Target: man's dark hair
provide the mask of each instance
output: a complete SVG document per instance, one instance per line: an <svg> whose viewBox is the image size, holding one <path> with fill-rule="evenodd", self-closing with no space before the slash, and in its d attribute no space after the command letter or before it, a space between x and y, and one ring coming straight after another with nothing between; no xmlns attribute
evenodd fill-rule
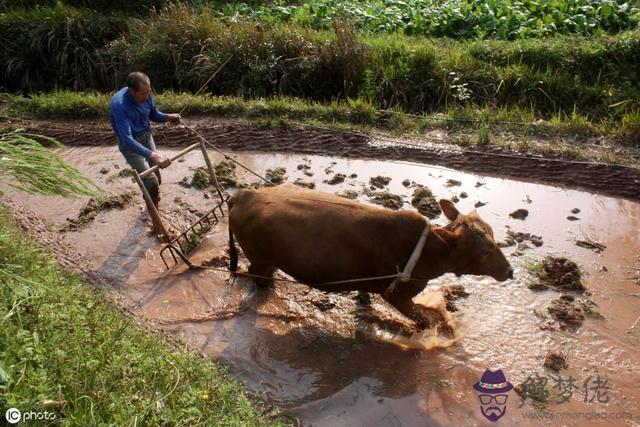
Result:
<svg viewBox="0 0 640 427"><path fill-rule="evenodd" d="M150 80L148 76L144 73L139 71L129 73L126 79L127 87L136 91L140 90L141 86L144 85L150 84Z"/></svg>

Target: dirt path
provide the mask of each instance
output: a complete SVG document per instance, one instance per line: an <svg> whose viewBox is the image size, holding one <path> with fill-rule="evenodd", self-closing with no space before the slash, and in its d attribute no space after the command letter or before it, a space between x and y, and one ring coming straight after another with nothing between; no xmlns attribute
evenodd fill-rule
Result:
<svg viewBox="0 0 640 427"><path fill-rule="evenodd" d="M234 151L252 151L285 152L386 160L397 160L445 166L463 171L557 185L631 199L640 200L640 168L606 164L575 161L557 158L546 158L501 151L495 147L484 150L465 150L458 147L421 141L411 144L395 139L373 137L363 134L307 127L300 129L263 128L238 120L210 118L199 118L188 121L211 142L222 149ZM61 127L60 123L43 121L29 121L27 129L31 132L41 133L58 139L66 145L75 146L83 145L96 146L114 144L114 137L107 124L94 122L80 122L72 127L68 124ZM159 147L175 147L187 145L195 140L192 134L187 128L159 126L154 132L156 142Z"/></svg>

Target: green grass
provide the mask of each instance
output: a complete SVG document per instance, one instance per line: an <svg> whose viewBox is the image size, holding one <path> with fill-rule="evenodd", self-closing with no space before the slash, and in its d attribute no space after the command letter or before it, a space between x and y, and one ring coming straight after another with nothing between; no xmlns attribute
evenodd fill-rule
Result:
<svg viewBox="0 0 640 427"><path fill-rule="evenodd" d="M64 7L13 11L0 15L0 37L7 42L0 51L0 85L4 90L30 93L63 89L109 92L121 86L127 72L136 68L148 73L158 91L195 92L231 54L232 58L205 89L205 93L253 99L302 98L328 105L335 100L359 102L364 109L353 108L356 120L368 122L371 108L428 114L456 109L479 108L532 110L535 115L548 120L556 116L593 122L602 120L625 121L628 130L620 134L634 138L640 104L640 83L637 71L640 54L640 30L637 26L616 34L600 33L591 36L571 35L515 40L461 40L382 32L370 33L344 20L334 20L328 29L318 29L293 22L227 18L206 8L196 10L183 4L168 7L152 14L147 19L135 19ZM607 9L604 0L598 7Z"/></svg>
<svg viewBox="0 0 640 427"><path fill-rule="evenodd" d="M188 106L185 114L208 114L253 120L257 126L289 129L302 126L311 126L341 131L354 131L365 133L378 129L408 136L420 135L431 130L444 129L450 137L447 142L465 147L496 146L502 149L565 158L634 165L634 159L606 150L581 150L581 142L594 137L606 137L609 141L638 147L640 142L632 129L637 125L633 115L625 124L609 119L597 121L575 116L556 115L552 120L544 120L531 109L516 107L452 107L442 113L416 114L405 113L399 108L380 110L364 99L335 100L329 103L286 97L246 99L238 97L203 95L195 97L191 94L166 91L153 95L161 110L168 112L177 112ZM107 124L110 95L93 92L61 92L33 94L28 98L17 95L2 95L8 104L7 115L27 118L60 120L79 119L98 119Z"/></svg>
<svg viewBox="0 0 640 427"><path fill-rule="evenodd" d="M137 325L135 320L114 308L103 293L81 282L78 278L63 271L48 253L38 248L15 227L5 211L0 211L0 373L0 411L14 406L22 411L49 411L68 425L86 426L91 425L185 425L283 425L275 413L264 414L255 402L247 396L241 385L213 362L189 351L172 347L158 334L152 335Z"/></svg>
<svg viewBox="0 0 640 427"><path fill-rule="evenodd" d="M545 37L556 34L614 32L637 25L640 18L638 9L631 3L620 1L586 0L540 0L536 1L462 0L435 1L429 0L362 0L358 1L316 0L302 2L278 0L264 4L246 4L252 2L192 0L191 3L211 7L226 18L249 17L271 23L278 22L293 23L317 29L329 29L335 20L348 20L361 30L382 33L392 33L401 32L412 35L446 36L456 38L485 38L492 37L506 39Z"/></svg>
<svg viewBox="0 0 640 427"><path fill-rule="evenodd" d="M74 194L97 196L100 191L96 185L74 168L66 164L61 157L42 146L40 141L56 146L63 146L53 138L26 133L20 129L14 130L0 130L0 179L10 177L16 181L10 181L9 185L23 191L48 195L57 195L68 196Z"/></svg>
<svg viewBox="0 0 640 427"><path fill-rule="evenodd" d="M173 112L180 111L186 107L185 115L200 113L234 117L243 117L259 120L260 126L272 126L278 122L266 119L282 119L311 123L339 125L343 124L367 127L371 126L405 133L412 132L418 133L426 130L438 128L478 131L482 143L488 143L493 130L519 131L541 136L566 135L600 136L610 132L632 135L639 122L636 115L628 115L626 121L620 122L609 120L593 121L580 116L579 120L572 116L555 115L551 120L545 120L530 109L515 107L503 107L499 109L488 107L452 107L441 113L410 114L397 107L391 110L380 110L364 99L350 99L325 103L290 97L283 97L246 99L238 97L199 95L195 97L191 94L165 91L153 95L160 109ZM8 103L8 115L39 119L107 119L111 94L88 92L57 91L59 92L32 94L29 98L16 95L4 95Z"/></svg>

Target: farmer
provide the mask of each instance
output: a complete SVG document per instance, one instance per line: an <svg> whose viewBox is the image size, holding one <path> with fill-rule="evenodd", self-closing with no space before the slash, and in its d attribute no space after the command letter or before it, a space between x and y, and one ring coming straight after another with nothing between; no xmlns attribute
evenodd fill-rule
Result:
<svg viewBox="0 0 640 427"><path fill-rule="evenodd" d="M118 141L118 147L128 164L140 174L153 165L157 165L161 168L166 168L171 164L171 160L167 157L158 153L151 133L149 119L159 124L166 121L176 124L181 122L181 114L166 114L159 111L156 106L151 95L152 91L150 80L146 74L137 71L129 74L126 80L127 86L117 92L112 98L110 109L110 118L112 127ZM159 191L160 177L159 171L157 173L148 175L143 178L143 182L152 199L154 206L158 207L160 199Z"/></svg>

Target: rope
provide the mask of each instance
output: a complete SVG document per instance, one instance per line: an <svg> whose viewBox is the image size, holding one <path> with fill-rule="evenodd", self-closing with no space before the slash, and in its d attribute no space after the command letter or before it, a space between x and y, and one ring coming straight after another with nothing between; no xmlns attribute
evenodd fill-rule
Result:
<svg viewBox="0 0 640 427"><path fill-rule="evenodd" d="M244 165L240 162L231 157L219 149L213 144L208 141L200 132L196 130L192 127L188 125L183 121L185 128L189 130L202 140L214 150L223 156L224 158L233 162L252 174L261 179L270 185L275 185L274 183Z"/></svg>
<svg viewBox="0 0 640 427"><path fill-rule="evenodd" d="M399 273L389 275L343 280L311 284L314 286L327 286L361 282L378 280L402 278L402 282L415 281L424 281L424 279L418 279L407 276L402 272L397 272ZM266 276L242 272L233 272L231 276L239 276L263 279L269 280L273 280L273 276ZM219 268L199 265L192 268L197 269L202 269L215 271L229 273L228 269ZM308 283L304 283L299 281L285 278L278 278L279 281L296 284L309 285Z"/></svg>
<svg viewBox="0 0 640 427"><path fill-rule="evenodd" d="M426 220L426 225L406 265L402 272L398 272L396 278L387 289L384 294L385 299L388 299L394 292L399 282L405 283L411 279L411 274L421 255L425 245L427 237L431 230L431 226L428 220Z"/></svg>

